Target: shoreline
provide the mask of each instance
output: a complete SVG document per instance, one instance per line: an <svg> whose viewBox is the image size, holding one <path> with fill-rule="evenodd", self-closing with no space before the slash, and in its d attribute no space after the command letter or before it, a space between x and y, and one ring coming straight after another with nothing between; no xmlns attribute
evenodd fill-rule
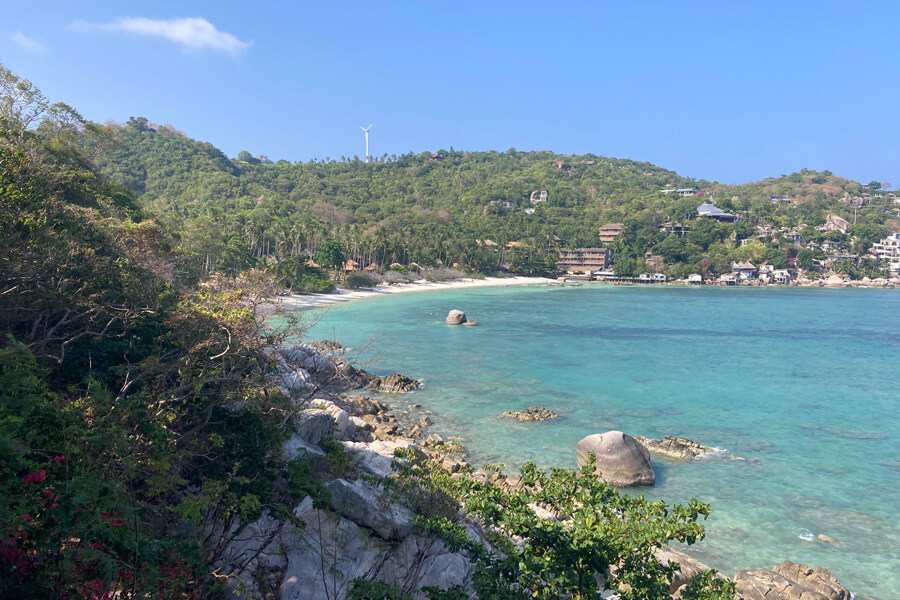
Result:
<svg viewBox="0 0 900 600"><path fill-rule="evenodd" d="M480 279L465 279L442 282L429 282L424 279L402 284L379 284L372 288L353 290L340 289L331 293L289 294L272 298L271 303L274 312L311 310L346 302L369 299L399 294L490 287L503 287L557 283L557 279L533 276L487 277ZM754 284L728 285L717 284L695 285L680 281L650 284L642 283L618 284L606 281L583 281L573 278L573 282L586 284L611 286L618 285L645 287L666 287L670 286L696 288L816 288L839 289L843 288L864 289L894 289L893 285L872 285L868 282L854 281L839 285L824 285L820 282L804 282L785 285L758 285Z"/></svg>
<svg viewBox="0 0 900 600"><path fill-rule="evenodd" d="M517 276L508 278L490 277L479 279L466 279L444 282L429 282L422 280L404 284L386 285L380 284L374 287L351 291L340 289L333 293L319 294L292 294L271 299L276 311L298 311L315 309L346 302L388 296L398 294L489 287L502 287L549 283L556 280L540 277L531 277Z"/></svg>

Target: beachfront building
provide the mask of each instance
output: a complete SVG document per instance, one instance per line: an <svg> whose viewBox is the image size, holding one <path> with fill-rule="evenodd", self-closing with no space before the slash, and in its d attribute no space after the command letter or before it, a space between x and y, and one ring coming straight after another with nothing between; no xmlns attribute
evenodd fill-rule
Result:
<svg viewBox="0 0 900 600"><path fill-rule="evenodd" d="M560 257L557 263L557 271L569 274L591 274L595 271L602 271L608 268L611 264L611 256L609 248L588 248L566 249L560 249Z"/></svg>
<svg viewBox="0 0 900 600"><path fill-rule="evenodd" d="M775 283L782 284L787 284L791 282L793 278L790 270L784 269L780 269L773 272L773 279Z"/></svg>
<svg viewBox="0 0 900 600"><path fill-rule="evenodd" d="M614 271L610 269L600 271L596 271L592 273L592 278L599 281L610 281L614 282L622 278L616 276Z"/></svg>
<svg viewBox="0 0 900 600"><path fill-rule="evenodd" d="M872 245L872 251L887 270L889 274L892 278L900 277L900 233L894 233Z"/></svg>
<svg viewBox="0 0 900 600"><path fill-rule="evenodd" d="M668 277L662 273L642 273L638 276L637 281L641 283L665 283L668 281Z"/></svg>
<svg viewBox="0 0 900 600"><path fill-rule="evenodd" d="M744 262L732 262L731 271L738 281L748 281L754 278L754 274L756 273L757 269L751 262L748 261Z"/></svg>
<svg viewBox="0 0 900 600"><path fill-rule="evenodd" d="M736 276L730 272L726 274L721 274L717 281L720 285L724 285L729 286L737 285L738 281Z"/></svg>
<svg viewBox="0 0 900 600"><path fill-rule="evenodd" d="M713 219L722 222L728 222L732 223L740 220L739 216L734 214L728 213L724 211L712 204L708 203L704 203L697 207L697 218Z"/></svg>
<svg viewBox="0 0 900 600"><path fill-rule="evenodd" d="M599 228L599 239L601 244L609 244L613 243L616 237L624 231L625 225L622 223L609 223Z"/></svg>
<svg viewBox="0 0 900 600"><path fill-rule="evenodd" d="M695 285L703 285L703 279L702 275L694 273L696 274L690 274L687 279L688 284Z"/></svg>

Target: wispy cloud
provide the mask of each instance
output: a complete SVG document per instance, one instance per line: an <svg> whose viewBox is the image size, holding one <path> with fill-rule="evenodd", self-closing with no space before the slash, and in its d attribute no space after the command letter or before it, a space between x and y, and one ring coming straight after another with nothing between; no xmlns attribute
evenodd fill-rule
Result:
<svg viewBox="0 0 900 600"><path fill-rule="evenodd" d="M43 53L47 51L46 47L37 41L30 38L21 32L15 32L10 36L10 40L26 51L32 53Z"/></svg>
<svg viewBox="0 0 900 600"><path fill-rule="evenodd" d="M210 50L224 52L233 56L252 46L252 42L240 40L233 35L219 30L205 18L178 18L167 20L157 20L140 17L117 18L113 23L92 23L77 21L71 26L77 31L83 33L125 33L148 37L163 38L189 50Z"/></svg>

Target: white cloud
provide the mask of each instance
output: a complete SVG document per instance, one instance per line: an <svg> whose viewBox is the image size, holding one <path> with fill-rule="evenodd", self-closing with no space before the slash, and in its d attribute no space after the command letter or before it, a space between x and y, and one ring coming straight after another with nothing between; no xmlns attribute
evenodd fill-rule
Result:
<svg viewBox="0 0 900 600"><path fill-rule="evenodd" d="M43 53L47 51L47 48L38 42L30 38L21 32L15 32L10 36L10 40L15 43L25 51L33 53Z"/></svg>
<svg viewBox="0 0 900 600"><path fill-rule="evenodd" d="M117 18L113 23L90 23L79 21L73 24L74 29L82 33L128 33L141 36L163 38L190 50L199 50L208 49L227 53L233 56L250 47L253 43L243 41L228 33L220 31L205 18L178 18L167 20L157 20L140 17Z"/></svg>

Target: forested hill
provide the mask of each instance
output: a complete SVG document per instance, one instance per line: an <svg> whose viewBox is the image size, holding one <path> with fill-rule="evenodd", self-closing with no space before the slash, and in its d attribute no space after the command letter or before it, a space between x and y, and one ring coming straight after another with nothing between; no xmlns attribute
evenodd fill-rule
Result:
<svg viewBox="0 0 900 600"><path fill-rule="evenodd" d="M744 227L737 237L725 226L713 239L746 238L752 225L792 227L823 224L828 212L878 226L889 217L883 208L864 208L871 188L829 173L806 170L745 185L728 185L689 179L649 163L592 155L561 155L545 151L465 152L452 149L374 158L371 163L347 158L301 163L275 162L243 152L233 161L209 143L192 140L171 126L152 125L146 118L131 118L127 124L109 126L113 147L95 158L100 171L110 179L134 190L147 210L183 239L179 251L200 260L206 273L217 271L234 274L250 267L282 263L285 256L312 255L325 240L336 240L346 258L383 269L391 264L455 265L481 271L503 269L525 273L551 273L561 247L596 247L598 226L611 222L631 224L618 245L629 246L617 254L623 272L644 269L643 256L665 241L659 231L662 223L692 221L699 203L708 202L742 215ZM735 248L715 247L711 257L708 243L700 242L666 255L667 273L678 277L697 270L703 257L728 265ZM769 248L768 261L778 253L784 261L791 258L785 248ZM531 202L532 192L547 190L546 202ZM697 195L681 195L674 190L696 189Z"/></svg>
<svg viewBox="0 0 900 600"><path fill-rule="evenodd" d="M697 206L695 201L662 196L658 190L703 185L651 164L592 155L576 156L539 152L463 152L451 150L375 158L372 163L348 159L291 164L286 161L268 164L243 153L240 160L229 161L211 145L189 139L172 128L153 126L140 117L111 130L118 147L96 159L101 173L137 192L143 204L177 227L189 225L221 238L209 244L224 246L246 239L248 252L257 256L313 248L329 235L341 241L347 253L368 263L357 246L368 246L368 256L380 256L385 262L456 263L477 269L496 268L496 258L478 247L475 239L489 239L499 244L520 240L530 251L520 258L526 262L539 259L533 270L551 268L558 245L591 246L597 244L597 227L604 222L669 211L686 217ZM534 204L529 200L534 190L548 190L547 202ZM200 243L196 235L185 237L187 245ZM514 269L522 261L512 256ZM218 268L232 269L222 261Z"/></svg>
<svg viewBox="0 0 900 600"><path fill-rule="evenodd" d="M668 187L695 187L699 183L650 164L590 155L578 156L539 152L462 152L453 150L375 158L368 164L356 158L292 164L286 161L264 163L242 152L242 160L228 161L222 153L207 143L191 140L169 126L150 126L146 119L138 118L114 130L119 149L101 157L98 162L103 173L142 194L149 201L162 199L169 203L196 203L215 199L265 196L269 199L287 200L308 207L322 199L347 212L344 221L371 224L417 206L426 210L475 209L480 211L493 200L511 202L524 208L531 205L528 198L533 190L550 189L548 207L588 210L596 214L639 198L657 199L659 190Z"/></svg>

